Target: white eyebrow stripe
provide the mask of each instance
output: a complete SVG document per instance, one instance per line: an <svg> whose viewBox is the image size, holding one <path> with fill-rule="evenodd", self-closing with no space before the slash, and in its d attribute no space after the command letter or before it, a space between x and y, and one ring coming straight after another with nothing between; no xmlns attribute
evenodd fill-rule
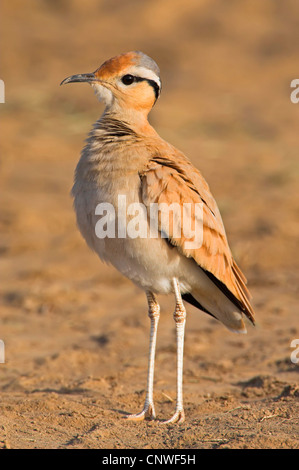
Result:
<svg viewBox="0 0 299 470"><path fill-rule="evenodd" d="M156 82L159 86L160 89L161 87L161 81L158 75L154 72L144 67L132 67L128 72L128 73L134 75L132 76L137 76L141 78L152 80Z"/></svg>

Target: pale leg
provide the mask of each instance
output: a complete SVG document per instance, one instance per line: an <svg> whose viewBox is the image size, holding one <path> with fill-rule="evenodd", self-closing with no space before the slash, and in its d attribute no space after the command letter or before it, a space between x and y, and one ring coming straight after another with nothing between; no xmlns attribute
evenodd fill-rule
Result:
<svg viewBox="0 0 299 470"><path fill-rule="evenodd" d="M140 413L128 415L126 419L133 420L142 420L146 417L153 419L155 418L155 412L153 398L153 389L154 373L155 355L156 343L157 331L160 314L160 308L157 302L155 296L151 292L147 292L148 308L149 308L148 313L151 322L150 333L150 341L149 352L148 369L147 386L146 397L143 409Z"/></svg>
<svg viewBox="0 0 299 470"><path fill-rule="evenodd" d="M186 317L186 312L181 296L179 284L176 278L174 278L173 283L176 300L176 304L174 313L174 317L176 328L177 357L177 390L176 409L174 415L168 420L161 423L166 424L178 422L184 422L185 416L183 406L183 360L184 340L184 336Z"/></svg>

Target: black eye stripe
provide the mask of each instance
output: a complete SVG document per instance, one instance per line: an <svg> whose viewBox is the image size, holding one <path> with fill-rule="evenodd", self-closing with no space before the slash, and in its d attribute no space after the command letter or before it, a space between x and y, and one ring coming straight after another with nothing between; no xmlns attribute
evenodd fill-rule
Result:
<svg viewBox="0 0 299 470"><path fill-rule="evenodd" d="M134 79L134 81L139 82L143 81L147 81L149 85L153 87L155 94L156 100L159 96L160 92L160 88L158 84L153 80L145 78L135 76Z"/></svg>
<svg viewBox="0 0 299 470"><path fill-rule="evenodd" d="M121 80L126 85L130 85L135 82L138 82L147 81L150 86L154 89L155 96L156 100L159 96L160 92L160 86L153 80L141 77L129 75L130 74L123 76Z"/></svg>
<svg viewBox="0 0 299 470"><path fill-rule="evenodd" d="M147 79L145 80L153 87L155 95L156 101L158 98L160 93L160 89L159 85L153 80Z"/></svg>

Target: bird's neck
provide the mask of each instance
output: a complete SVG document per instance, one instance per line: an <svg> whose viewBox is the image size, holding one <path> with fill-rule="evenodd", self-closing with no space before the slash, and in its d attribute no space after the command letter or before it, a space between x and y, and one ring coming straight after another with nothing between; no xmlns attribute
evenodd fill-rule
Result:
<svg viewBox="0 0 299 470"><path fill-rule="evenodd" d="M153 127L149 124L148 117L149 110L130 108L125 109L119 106L116 107L111 107L106 109L101 119L102 122L106 120L115 120L123 123L131 129L137 134L143 135L156 136L157 134Z"/></svg>

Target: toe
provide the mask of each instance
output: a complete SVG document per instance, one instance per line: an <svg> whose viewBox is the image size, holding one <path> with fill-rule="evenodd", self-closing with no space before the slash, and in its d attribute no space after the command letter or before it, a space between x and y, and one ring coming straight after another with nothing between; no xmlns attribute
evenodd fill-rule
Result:
<svg viewBox="0 0 299 470"><path fill-rule="evenodd" d="M146 405L143 410L139 413L127 415L126 418L126 419L134 421L141 421L145 419L145 418L154 419L156 418L156 416L153 403L148 405Z"/></svg>
<svg viewBox="0 0 299 470"><path fill-rule="evenodd" d="M177 410L171 418L165 421L160 421L159 423L164 425L165 424L182 423L185 421L185 415L184 410Z"/></svg>

